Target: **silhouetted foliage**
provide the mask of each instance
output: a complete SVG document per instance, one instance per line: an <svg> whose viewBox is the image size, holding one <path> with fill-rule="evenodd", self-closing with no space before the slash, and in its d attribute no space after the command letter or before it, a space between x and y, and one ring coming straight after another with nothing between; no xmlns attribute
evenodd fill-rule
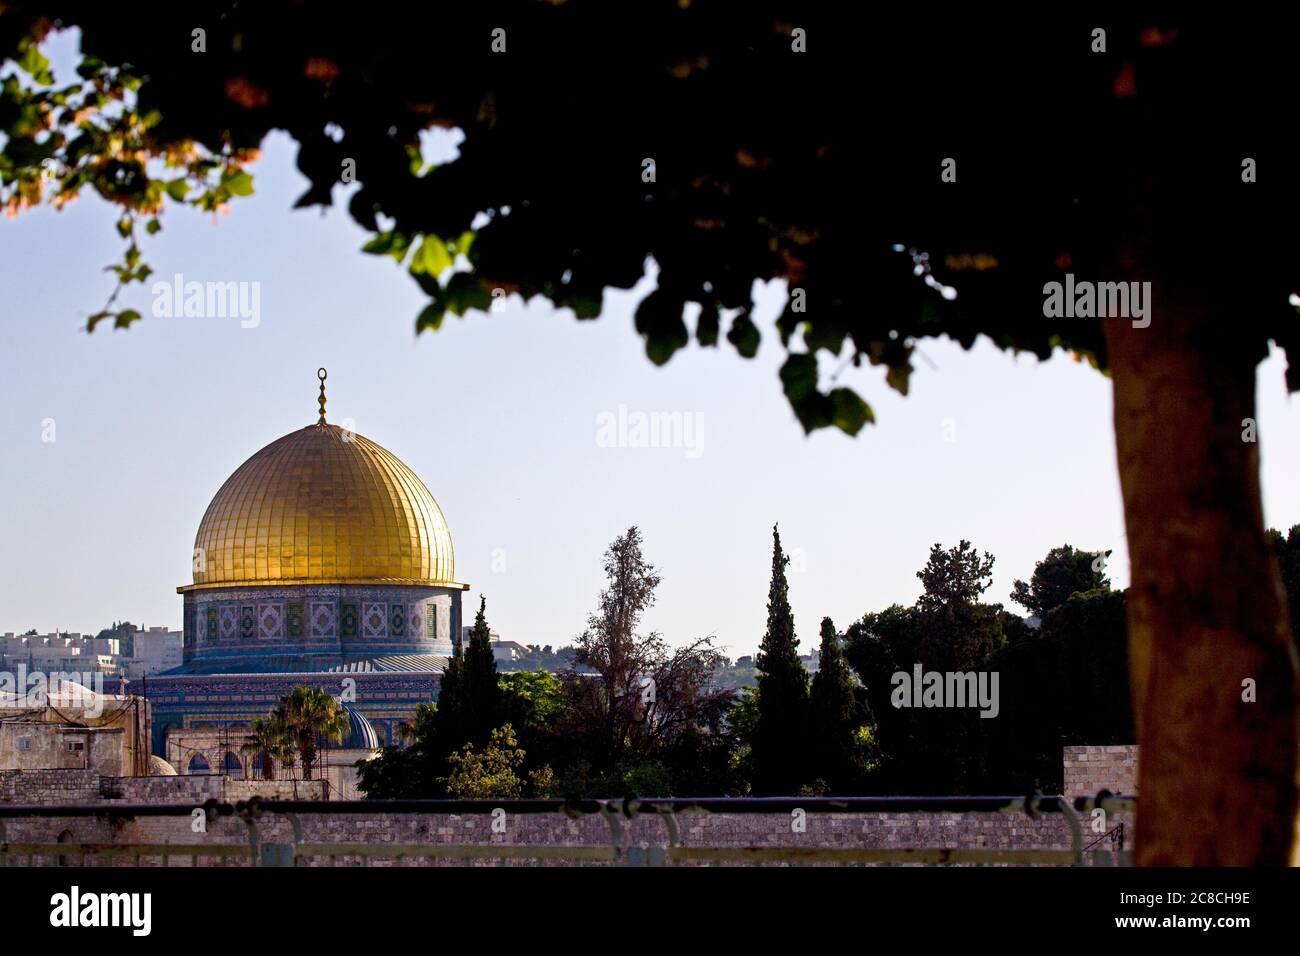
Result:
<svg viewBox="0 0 1300 956"><path fill-rule="evenodd" d="M1029 582L1014 580L1011 599L1041 618L1049 611L1061 605L1073 594L1109 587L1110 583L1104 572L1104 561L1110 552L1083 552L1067 544L1051 550L1043 561L1038 562Z"/></svg>

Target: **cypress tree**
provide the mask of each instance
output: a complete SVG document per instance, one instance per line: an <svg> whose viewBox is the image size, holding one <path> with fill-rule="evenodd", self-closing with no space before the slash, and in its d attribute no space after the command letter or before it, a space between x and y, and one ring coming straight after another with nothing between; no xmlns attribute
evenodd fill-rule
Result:
<svg viewBox="0 0 1300 956"><path fill-rule="evenodd" d="M811 683L809 730L816 758L810 774L826 781L835 793L848 793L859 783L870 757L870 742L860 740L858 733L861 727L870 723L870 711L864 701L860 701L837 633L832 620L826 616L821 623L819 668Z"/></svg>
<svg viewBox="0 0 1300 956"><path fill-rule="evenodd" d="M793 616L789 602L785 567L789 560L782 550L778 529L774 524L772 570L769 594L767 628L756 657L758 696L758 715L752 745L752 755L754 771L753 790L757 795L795 795L805 780L807 742L806 729L808 702L807 674L798 656Z"/></svg>
<svg viewBox="0 0 1300 956"><path fill-rule="evenodd" d="M453 642L453 653L441 677L434 726L436 730L436 748L449 753L457 750L466 743L465 733L466 729L465 712L466 693L465 666L461 635L455 632L452 636Z"/></svg>
<svg viewBox="0 0 1300 956"><path fill-rule="evenodd" d="M501 708L501 697L495 658L491 647L490 630L485 615L486 600L481 594L480 603L464 660L465 707L470 738L477 746L486 746L492 730L496 727Z"/></svg>

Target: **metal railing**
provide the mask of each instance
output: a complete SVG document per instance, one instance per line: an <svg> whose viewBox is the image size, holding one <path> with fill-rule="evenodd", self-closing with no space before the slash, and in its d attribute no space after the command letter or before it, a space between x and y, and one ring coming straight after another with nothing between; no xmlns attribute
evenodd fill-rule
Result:
<svg viewBox="0 0 1300 956"><path fill-rule="evenodd" d="M302 866L316 859L333 866L341 859L397 864L442 860L553 861L647 866L732 863L930 865L1131 865L1131 852L1123 849L1121 824L1086 846L1079 814L1101 809L1108 813L1135 811L1136 799L1102 792L1095 797L1026 796L743 798L572 800L468 800L285 801L253 799L233 804L212 800L198 807L182 804L0 805L0 865L109 865L124 859L135 865L156 858L166 867L176 857L197 866L206 860L254 866ZM1059 814L1070 848L871 847L687 845L682 838L680 818L691 814L763 814L792 816L797 814L1006 813L1036 818L1044 814ZM573 819L598 813L607 825L609 841L603 844L574 844L335 842L306 839L301 818L325 815L500 815L558 814ZM88 818L121 822L143 817L194 817L197 808L207 823L233 816L245 823L248 843L9 842L5 821L20 818ZM663 839L653 845L628 845L627 823L651 815L663 824ZM284 832L282 820L292 831L291 843L266 838L265 826ZM1113 849L1093 849L1109 838Z"/></svg>

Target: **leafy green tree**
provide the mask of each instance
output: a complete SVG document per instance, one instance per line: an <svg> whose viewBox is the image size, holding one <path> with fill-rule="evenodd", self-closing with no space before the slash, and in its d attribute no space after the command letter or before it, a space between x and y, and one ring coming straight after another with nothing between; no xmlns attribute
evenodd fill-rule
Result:
<svg viewBox="0 0 1300 956"><path fill-rule="evenodd" d="M439 717L440 704L419 704L412 719L399 725L399 733L406 745L384 747L376 757L359 763L358 787L370 799L448 797L446 783L454 769L448 760L450 754L463 754L467 743L480 756L484 748L456 736L457 731ZM525 758L522 771L526 776L533 773L544 774L550 761L565 754L560 730L568 704L563 685L555 675L544 672L515 672L499 676L501 710Z"/></svg>
<svg viewBox="0 0 1300 956"><path fill-rule="evenodd" d="M834 793L851 794L874 764L875 733L867 705L860 698L841 646L841 640L830 617L821 621L819 668L811 683L809 715L809 736L814 755L813 773L825 781Z"/></svg>
<svg viewBox="0 0 1300 956"><path fill-rule="evenodd" d="M1018 579L1014 581L1011 599L1041 619L1049 611L1061 605L1073 594L1103 588L1109 588L1110 582L1104 571L1104 561L1110 552L1088 552L1076 550L1069 543L1050 551L1043 561L1037 562L1029 583Z"/></svg>
<svg viewBox="0 0 1300 956"><path fill-rule="evenodd" d="M499 676L499 683L502 709L509 717L508 722L521 731L551 727L561 718L566 705L563 682L553 674L545 671L508 672Z"/></svg>
<svg viewBox="0 0 1300 956"><path fill-rule="evenodd" d="M488 742L480 752L470 742L447 759L452 771L441 781L452 796L461 799L516 799L524 796L526 787L530 790L529 796L547 796L552 782L552 775L549 766L529 774L527 783L520 773L526 757L525 751L519 747L512 725L506 724L491 731Z"/></svg>
<svg viewBox="0 0 1300 956"><path fill-rule="evenodd" d="M767 627L755 660L758 673L758 718L752 739L753 787L757 795L792 795L805 781L808 746L808 677L798 654L793 615L789 601L786 567L789 561L782 548L778 527L774 526L772 566L769 592Z"/></svg>
<svg viewBox="0 0 1300 956"><path fill-rule="evenodd" d="M564 684L555 674L545 671L516 671L500 675L502 722L511 724L522 747L528 755L527 769L539 769L544 763L556 768L567 752L567 743L558 730L565 723L568 700Z"/></svg>
<svg viewBox="0 0 1300 956"><path fill-rule="evenodd" d="M758 725L759 708L757 684L750 684L739 687L726 714L727 725L734 741L729 757L728 769L735 783L735 794L740 795L751 795L754 776L753 759L753 742Z"/></svg>
<svg viewBox="0 0 1300 956"><path fill-rule="evenodd" d="M924 589L915 607L922 620L922 639L918 647L919 660L934 669L967 671L981 666L993 652L1005 643L1000 606L983 604L979 599L991 584L994 557L986 551L981 557L968 540L962 539L957 546L945 550L938 543L932 546L926 565L917 574Z"/></svg>
<svg viewBox="0 0 1300 956"><path fill-rule="evenodd" d="M927 612L895 605L880 612L867 614L846 631L846 656L864 684L867 701L875 721L878 768L868 780L868 788L876 792L947 794L981 791L967 782L978 777L978 755L969 741L980 718L971 710L948 708L899 708L893 703L894 675L902 672L911 678L916 664L926 670L978 669L982 663L969 661L958 669L952 649L954 610L947 607Z"/></svg>
<svg viewBox="0 0 1300 956"><path fill-rule="evenodd" d="M1126 681L1128 670L1126 610L1127 592L1103 588L1075 593L1045 615L1040 626L996 653L986 666L1001 674L1000 713L997 720L984 721L978 746L985 755L985 790L1062 792L1062 747L1075 744L1101 745L1131 743L1135 740L1134 720Z"/></svg>
<svg viewBox="0 0 1300 956"><path fill-rule="evenodd" d="M900 97L892 65L864 85L859 30L844 29L842 5L792 10L779 0L730 5L643 3L634 11L644 43L608 44L628 15L625 5L513 3L502 11L469 5L335 18L306 3L199 1L125 18L115 5L13 0L0 20L0 55L18 67L0 86L0 203L11 213L92 190L109 202L127 247L110 300L88 319L128 327L141 316L116 294L150 277L140 246L169 202L212 213L254 188L245 166L273 128L294 138L309 186L299 206L329 205L344 168L356 172L348 212L373 236L366 250L398 261L428 297L416 328L489 306L496 290L543 297L585 319L600 315L605 288L632 288L652 256L661 270L634 317L649 358L660 365L691 342L686 307L700 307L693 338L706 348L725 340L746 358L757 354L762 333L752 319L755 280L784 280L790 297L775 330L787 351L779 381L802 427L858 431L875 416L818 358L883 365L887 386L906 394L919 342L946 334L968 349L983 335L997 347L1048 357L1059 347L1109 373L1132 578L1128 615L1139 740L1166 758L1140 764L1139 863L1288 863L1296 837L1298 739L1296 662L1280 580L1262 524L1258 443L1241 439L1255 412L1255 371L1273 343L1292 353L1300 343L1292 294L1300 242L1287 214L1297 205L1288 176L1254 176L1254 162L1204 147L1205 130L1226 122L1269 150L1287 106L1290 33L1186 8L1158 22L1136 5L1107 18L1108 52L1087 51L1094 15L1081 8L1048 19L970 9L916 23L909 7L876 14L872 24L898 63L920 63ZM1145 317L1064 318L1044 290L1075 275L1149 287ZM58 86L38 45L56 24L82 28L81 82ZM461 129L460 159L429 170L419 158L419 134L433 126ZM1104 136L1082 137L1064 150L1037 127L1063 104ZM860 110L844 110L838 91L857 91L890 150L862 157ZM1223 673L1256 675L1263 692L1250 708L1222 693ZM953 90L978 73L984 95L975 109L952 108ZM493 27L510 22L509 56L488 55ZM197 57L185 41L197 23L206 23L206 53ZM863 213L862 182L888 181ZM442 37L436 64L427 60L428 35ZM1260 270L1259 248L1283 267Z"/></svg>
<svg viewBox="0 0 1300 956"><path fill-rule="evenodd" d="M573 667L561 672L568 700L562 732L569 751L564 782L575 793L610 795L597 788L628 785L641 767L664 766L672 772L681 767L670 762L686 753L697 753L700 736L717 733L731 695L713 685L712 677L720 657L708 636L671 649L659 634L638 632L643 613L653 604L660 577L643 555L641 532L634 525L612 543L604 555L605 585L577 643ZM656 773L642 776L642 781L665 786Z"/></svg>
<svg viewBox="0 0 1300 956"><path fill-rule="evenodd" d="M939 543L932 545L926 565L915 574L922 582L924 591L917 602L918 609L925 612L957 605L971 605L977 603L983 593L991 584L992 570L995 559L987 551L981 557L969 541L962 539L957 546L945 550Z"/></svg>
<svg viewBox="0 0 1300 956"><path fill-rule="evenodd" d="M901 673L911 679L918 664L925 671L988 671L990 658L1008 643L1004 622L1017 620L998 605L983 604L980 599L991 583L994 556L979 552L964 538L953 548L933 544L924 567L917 574L924 588L914 607L892 606L879 613L867 614L846 631L846 657L861 678L874 723L879 769L871 776L870 787L889 791L946 794L986 790L988 753L979 745L988 724L974 709L897 707L893 699L894 675Z"/></svg>

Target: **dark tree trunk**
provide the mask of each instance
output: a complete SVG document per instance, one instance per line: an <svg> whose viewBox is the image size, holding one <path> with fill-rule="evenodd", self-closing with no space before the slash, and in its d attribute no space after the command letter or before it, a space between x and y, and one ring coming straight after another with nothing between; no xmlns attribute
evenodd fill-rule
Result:
<svg viewBox="0 0 1300 956"><path fill-rule="evenodd" d="M1297 805L1297 701L1296 660L1279 571L1265 540L1260 491L1258 444L1242 440L1243 419L1254 419L1256 356L1233 348L1232 316L1213 315L1194 297L1155 284L1151 326L1137 329L1126 318L1103 319L1114 382L1114 418L1131 569L1128 615L1131 684L1139 744L1136 858L1140 865L1284 865L1291 861ZM1255 703L1243 702L1245 680L1255 681Z"/></svg>

